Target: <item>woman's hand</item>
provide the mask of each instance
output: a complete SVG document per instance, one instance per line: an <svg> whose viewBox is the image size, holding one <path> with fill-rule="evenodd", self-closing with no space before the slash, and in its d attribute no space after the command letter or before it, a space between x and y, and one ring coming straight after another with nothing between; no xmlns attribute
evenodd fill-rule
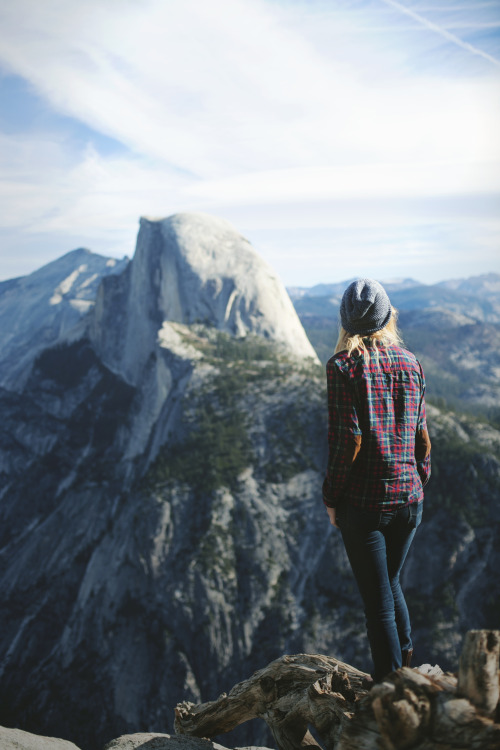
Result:
<svg viewBox="0 0 500 750"><path fill-rule="evenodd" d="M334 527L339 528L336 522L336 509L331 507L326 506L326 508L329 518L330 522Z"/></svg>

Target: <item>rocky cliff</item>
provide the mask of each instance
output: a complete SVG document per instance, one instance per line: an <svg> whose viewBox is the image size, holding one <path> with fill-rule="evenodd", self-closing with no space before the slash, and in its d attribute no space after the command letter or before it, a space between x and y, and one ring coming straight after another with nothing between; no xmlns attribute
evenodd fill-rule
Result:
<svg viewBox="0 0 500 750"><path fill-rule="evenodd" d="M201 214L185 213L160 221L142 219L135 256L127 274L104 281L99 291L91 332L92 343L104 362L134 385L142 378L144 367L157 342L164 321L186 324L201 323L238 337L254 334L272 340L285 351L301 360L306 357L316 360L316 355L304 332L288 295L273 271L255 251L250 244L225 221Z"/></svg>
<svg viewBox="0 0 500 750"><path fill-rule="evenodd" d="M210 700L258 667L285 652L329 652L363 669L369 664L360 603L338 533L328 525L319 494L326 457L325 388L323 375L282 286L246 242L225 223L201 216L182 215L158 222L142 221L135 258L118 273L102 278L94 306L71 327L37 350L24 383L0 390L1 429L0 596L3 615L0 648L0 724L65 738L88 750L124 732L171 731L174 705L181 699ZM434 408L429 414L436 459L424 520L406 566L405 583L415 620L418 659L453 665L462 633L470 627L491 627L498 616L500 434L492 426ZM247 733L238 743L265 741Z"/></svg>

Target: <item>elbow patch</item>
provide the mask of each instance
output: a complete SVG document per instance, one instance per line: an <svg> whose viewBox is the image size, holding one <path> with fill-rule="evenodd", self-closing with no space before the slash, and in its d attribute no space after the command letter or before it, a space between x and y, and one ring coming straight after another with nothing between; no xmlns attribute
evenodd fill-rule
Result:
<svg viewBox="0 0 500 750"><path fill-rule="evenodd" d="M354 446L352 459L352 463L354 462L361 448L362 439L362 435L355 435L353 436L354 442Z"/></svg>

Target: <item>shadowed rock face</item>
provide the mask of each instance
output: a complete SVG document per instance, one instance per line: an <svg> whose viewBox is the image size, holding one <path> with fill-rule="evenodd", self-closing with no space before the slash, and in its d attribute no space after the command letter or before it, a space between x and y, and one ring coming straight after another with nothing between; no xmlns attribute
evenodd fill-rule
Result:
<svg viewBox="0 0 500 750"><path fill-rule="evenodd" d="M0 608L0 723L70 739L86 750L126 732L172 731L174 705L181 700L209 700L282 653L325 652L367 670L369 664L362 610L339 535L328 526L320 496L326 456L326 394L323 374L302 349L303 332L294 316L286 317L286 301L278 299L280 287L265 264L252 266L253 251L226 223L184 215L159 222L143 221L136 256L121 273L102 279L94 308L69 331L38 351L19 390L0 389ZM405 569L405 583L414 615L418 659L454 665L462 632L471 627L492 627L499 601L498 489L500 484L497 429L431 409L430 426L437 462L427 495L427 508ZM227 745L266 741L249 734ZM299 350L286 343L288 334L298 341ZM222 254L224 236L232 250Z"/></svg>

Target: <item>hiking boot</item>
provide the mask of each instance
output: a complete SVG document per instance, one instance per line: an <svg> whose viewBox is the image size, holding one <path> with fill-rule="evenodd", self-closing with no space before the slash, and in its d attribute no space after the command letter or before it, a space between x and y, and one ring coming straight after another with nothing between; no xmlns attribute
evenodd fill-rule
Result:
<svg viewBox="0 0 500 750"><path fill-rule="evenodd" d="M407 649L409 650L402 651L402 666L405 667L410 667L413 654L413 649Z"/></svg>
<svg viewBox="0 0 500 750"><path fill-rule="evenodd" d="M365 690L370 691L371 689L375 684L375 682L371 676L367 676L362 679L361 684L362 688Z"/></svg>

